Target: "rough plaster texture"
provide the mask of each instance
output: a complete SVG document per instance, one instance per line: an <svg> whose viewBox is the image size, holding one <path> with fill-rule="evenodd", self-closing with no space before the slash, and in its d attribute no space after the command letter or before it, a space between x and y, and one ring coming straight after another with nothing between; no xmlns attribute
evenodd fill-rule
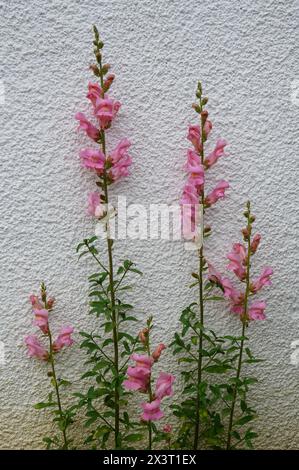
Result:
<svg viewBox="0 0 299 470"><path fill-rule="evenodd" d="M187 146L185 126L195 118L190 106L198 77L202 80L210 98L209 111L214 124L213 138L223 136L230 141L230 157L222 161L211 174L211 185L220 177L228 178L232 187L228 198L210 211L214 233L207 246L217 267L223 266L226 252L232 241L238 239L244 203L250 195L264 241L259 257L260 265L269 264L275 268L274 287L265 294L268 304L268 321L251 327L254 350L268 361L255 368L261 381L252 396L261 416L257 424L260 433L259 448L298 449L299 370L290 363L291 342L299 338L296 287L298 252L296 243L298 158L296 154L298 110L296 64L296 3L291 1L222 0L140 1L132 0L94 1L38 0L1 2L2 41L0 77L5 88L5 100L0 109L1 133L1 321L0 338L5 344L6 364L1 366L0 448L41 448L41 436L49 431L46 415L32 410L31 404L45 397L47 386L43 365L27 359L21 339L32 328L28 296L43 279L57 300L55 323L74 323L77 328L91 328L92 321L87 314L87 276L92 270L92 262L78 260L73 247L86 235L93 234L93 224L86 215L86 195L93 186L93 177L81 169L77 157L79 149L87 144L85 138L75 134L74 112L88 108L85 97L91 54L91 24L98 24L106 44L105 53L117 76L113 93L123 101L123 108L108 141L113 142L121 136L129 136L133 143L132 154L134 161L132 176L115 188L115 193L126 195L129 202L177 202L184 179L182 168ZM185 251L182 242L150 241L125 241L117 244L116 255L132 258L144 272L131 297L140 320L151 313L155 316L157 341L169 342L177 326L181 309L193 299L188 286L190 270L197 266L194 253ZM74 379L77 387L84 357L76 350L65 352L62 366L64 376ZM224 312L215 310L209 314L211 323L217 331L236 331L237 322ZM170 368L175 365L170 351L164 358Z"/></svg>

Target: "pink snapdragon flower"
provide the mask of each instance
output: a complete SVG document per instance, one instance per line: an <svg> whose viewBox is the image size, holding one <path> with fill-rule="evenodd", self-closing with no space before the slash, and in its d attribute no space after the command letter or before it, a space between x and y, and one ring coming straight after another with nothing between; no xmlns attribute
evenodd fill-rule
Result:
<svg viewBox="0 0 299 470"><path fill-rule="evenodd" d="M125 177L129 175L129 168L132 163L132 159L128 154L128 150L132 143L126 138L121 140L121 141L117 146L110 154L107 161L112 163L112 167L109 170L109 175L112 181L118 181L121 177Z"/></svg>
<svg viewBox="0 0 299 470"><path fill-rule="evenodd" d="M233 272L240 280L244 280L246 276L246 268L245 270L247 256L246 249L241 243L235 243L233 246L232 252L228 253L227 257L230 261L229 265L228 263L227 269Z"/></svg>
<svg viewBox="0 0 299 470"><path fill-rule="evenodd" d="M102 151L90 148L86 148L88 149L81 150L80 153L80 157L82 161L83 166L84 166L89 169L94 170L98 173L102 175L105 165L106 157Z"/></svg>
<svg viewBox="0 0 299 470"><path fill-rule="evenodd" d="M223 279L221 273L216 270L212 264L208 262L208 279L212 282L213 282L219 286L223 287L222 286Z"/></svg>
<svg viewBox="0 0 299 470"><path fill-rule="evenodd" d="M65 326L67 327L62 327L59 334L57 338L53 343L53 350L56 352L60 351L64 346L71 346L74 342L74 341L71 337L72 333L74 332L74 328L70 326Z"/></svg>
<svg viewBox="0 0 299 470"><path fill-rule="evenodd" d="M266 302L264 301L258 301L258 300L253 302L248 311L248 315L251 321L252 320L264 320L266 317L264 311L266 307Z"/></svg>
<svg viewBox="0 0 299 470"><path fill-rule="evenodd" d="M35 335L29 335L25 337L25 343L27 347L29 356L31 357L35 357L41 359L45 361L48 359L49 355L45 348L41 345L38 339Z"/></svg>
<svg viewBox="0 0 299 470"><path fill-rule="evenodd" d="M95 108L97 101L98 100L103 98L103 93L102 89L98 83L94 82L89 82L88 85L88 90L87 97Z"/></svg>
<svg viewBox="0 0 299 470"><path fill-rule="evenodd" d="M95 115L98 119L102 129L106 129L110 127L112 121L115 117L119 110L121 106L120 102L112 99L107 96L106 98L100 98L96 100L95 107Z"/></svg>
<svg viewBox="0 0 299 470"><path fill-rule="evenodd" d="M124 386L126 390L132 390L136 391L145 392L147 391L150 379L151 370L143 367L128 367L127 372L128 379L127 379L123 382L123 386Z"/></svg>
<svg viewBox="0 0 299 470"><path fill-rule="evenodd" d="M166 349L166 346L162 343L157 346L152 354L152 357L156 363L158 361L161 355L162 351Z"/></svg>
<svg viewBox="0 0 299 470"><path fill-rule="evenodd" d="M141 355L134 353L131 357L136 363L135 367L128 367L127 371L128 379L123 382L124 387L128 390L134 390L143 392L147 391L150 379L151 372L151 368L155 360L151 357L146 355Z"/></svg>
<svg viewBox="0 0 299 470"><path fill-rule="evenodd" d="M190 125L188 131L187 139L191 142L197 152L200 152L201 150L201 130L199 125Z"/></svg>
<svg viewBox="0 0 299 470"><path fill-rule="evenodd" d="M33 308L36 309L43 309L43 305L40 300L38 296L32 294L29 298Z"/></svg>
<svg viewBox="0 0 299 470"><path fill-rule="evenodd" d="M184 166L185 171L187 171L192 176L197 178L199 183L197 184L203 184L204 182L204 169L201 163L201 161L199 155L193 150L188 149L187 154L187 161L185 165Z"/></svg>
<svg viewBox="0 0 299 470"><path fill-rule="evenodd" d="M218 139L216 143L216 145L213 151L205 158L204 162L205 168L209 168L217 162L220 157L225 156L225 154L224 149L228 142L224 139Z"/></svg>
<svg viewBox="0 0 299 470"><path fill-rule="evenodd" d="M100 137L100 133L99 129L94 126L86 117L82 112L78 112L75 116L75 119L79 121L79 128L83 129L86 132L87 136L97 142L98 141Z"/></svg>
<svg viewBox="0 0 299 470"><path fill-rule="evenodd" d="M217 183L217 184L213 191L209 193L205 199L205 203L208 207L214 204L220 199L224 198L225 196L225 190L229 188L229 183L223 180L222 180Z"/></svg>
<svg viewBox="0 0 299 470"><path fill-rule="evenodd" d="M152 357L145 355L140 355L136 353L134 353L130 358L136 362L136 367L141 367L150 371L152 366L154 362L154 360Z"/></svg>
<svg viewBox="0 0 299 470"><path fill-rule="evenodd" d="M47 309L44 308L40 309L34 308L33 310L34 316L35 314L34 324L39 327L44 334L46 334L49 332L48 317L49 313Z"/></svg>
<svg viewBox="0 0 299 470"><path fill-rule="evenodd" d="M88 197L88 213L92 216L98 217L98 218L102 217L105 213L105 206L106 205L102 204L100 194L97 192L91 192Z"/></svg>
<svg viewBox="0 0 299 470"><path fill-rule="evenodd" d="M257 250L261 240L261 235L259 234L255 234L253 238L250 246L250 250L253 255Z"/></svg>
<svg viewBox="0 0 299 470"><path fill-rule="evenodd" d="M172 385L175 381L175 377L171 374L161 372L158 378L156 383L155 396L160 399L162 399L167 396L172 396L173 394Z"/></svg>
<svg viewBox="0 0 299 470"><path fill-rule="evenodd" d="M251 291L255 293L262 289L264 286L268 286L272 285L272 283L270 277L271 276L273 275L273 269L270 267L266 267L263 271L259 278L252 283L251 287Z"/></svg>
<svg viewBox="0 0 299 470"><path fill-rule="evenodd" d="M156 421L161 419L164 415L163 410L162 412L160 408L161 400L159 399L155 399L155 400L149 403L142 403L141 405L143 409L143 414L142 412L141 419L144 421Z"/></svg>

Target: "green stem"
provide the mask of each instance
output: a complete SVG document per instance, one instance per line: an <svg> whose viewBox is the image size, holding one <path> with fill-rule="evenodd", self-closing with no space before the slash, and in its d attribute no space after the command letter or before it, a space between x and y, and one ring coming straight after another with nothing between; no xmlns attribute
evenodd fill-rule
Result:
<svg viewBox="0 0 299 470"><path fill-rule="evenodd" d="M112 320L113 330L112 329L113 337L114 360L115 374L115 386L114 390L115 410L115 423L114 427L115 445L115 449L119 448L120 442L119 436L120 424L119 386L119 356L118 333L118 321L116 309L114 282L114 272L112 248L113 240L109 238L110 234L109 219L107 221L107 246L108 254L109 276L109 285L111 305ZM105 168L103 176L103 186L105 201L108 209L109 199L108 186L107 173ZM105 131L101 130L101 144L103 153L107 158L106 151ZM102 90L103 91L104 83L101 58L99 62L100 70L100 78Z"/></svg>
<svg viewBox="0 0 299 470"><path fill-rule="evenodd" d="M202 359L203 336L204 314L203 286L203 275L204 259L203 240L202 236L202 245L198 253L199 255L199 268L198 272L199 276L199 291L198 304L200 319L201 327L199 337L198 357L197 368L197 385L196 408L196 418L193 449L196 450L198 449L199 440L200 420L199 414L200 412L200 386L202 379ZM201 138L202 142L200 155L201 157L201 162L203 165L204 159L204 122L201 116ZM201 200L202 208L204 205L204 189L202 189ZM200 107L202 111L202 102L200 97ZM201 223L203 227L204 221L202 216Z"/></svg>
<svg viewBox="0 0 299 470"><path fill-rule="evenodd" d="M64 415L62 409L61 401L60 397L59 388L56 375L55 366L52 337L50 330L49 329L48 335L50 347L50 354L49 359L51 366L52 373L52 377L54 385L57 401L59 414L60 416L61 422L64 422ZM68 443L67 441L65 425L64 424L62 428L63 440L64 444L63 449L68 450Z"/></svg>
<svg viewBox="0 0 299 470"><path fill-rule="evenodd" d="M246 288L244 302L244 313L241 319L242 321L242 337L240 345L236 379L234 387L232 404L231 407L229 420L227 440L226 446L226 450L231 450L231 435L233 423L235 407L237 397L237 393L238 383L241 373L242 363L242 359L244 347L244 337L248 319L248 300L250 292L250 259L251 255L250 248L251 242L250 231L250 227L248 223L249 231L247 251L247 259L246 282ZM250 208L249 210L249 218L250 216Z"/></svg>
<svg viewBox="0 0 299 470"><path fill-rule="evenodd" d="M148 450L152 450L152 430L151 421L149 421L148 424L148 438L149 436L148 442L149 442L148 446ZM150 378L148 390L149 401L151 402L153 400L153 396L151 384L151 375ZM149 332L148 334L147 341L146 345L147 349L148 356L150 356L150 345Z"/></svg>

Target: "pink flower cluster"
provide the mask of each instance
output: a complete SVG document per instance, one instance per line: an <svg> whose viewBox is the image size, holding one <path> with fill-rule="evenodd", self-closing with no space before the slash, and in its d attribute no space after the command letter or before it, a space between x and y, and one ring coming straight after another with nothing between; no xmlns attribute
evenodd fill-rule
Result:
<svg viewBox="0 0 299 470"><path fill-rule="evenodd" d="M123 384L126 390L140 391L140 392L145 393L149 391L153 363L158 361L162 352L165 348L165 344L159 344L151 356L134 354L130 357L135 361L135 367L128 367L127 374L128 377ZM150 402L141 403L141 406L143 411L141 417L142 421L156 421L162 418L164 414L160 408L162 399L173 394L172 385L175 379L173 375L163 372L161 372L156 382L155 391Z"/></svg>
<svg viewBox="0 0 299 470"><path fill-rule="evenodd" d="M241 318L245 313L244 309L245 293L237 290L233 285L229 278L222 276L212 265L208 263L209 280L214 283L223 290L224 295L230 302L230 308L231 312L240 315ZM233 272L240 281L244 281L246 276L246 270L248 255L247 250L244 245L240 243L234 244L231 252L227 256L229 262L227 269ZM266 266L259 278L258 278L250 284L250 293L255 294L265 286L270 286L273 272L272 268ZM262 300L255 300L249 306L247 314L249 320L264 320L266 317L264 312L266 307L266 302ZM250 248L251 254L255 253L261 238L261 237L258 233L253 239Z"/></svg>
<svg viewBox="0 0 299 470"><path fill-rule="evenodd" d="M219 158L226 155L224 151L227 142L223 139L218 139L215 147L202 162L203 142L206 141L212 129L212 123L207 119L208 115L207 111L203 111L201 116L204 116L205 122L203 128L204 137L201 134L201 127L198 125L189 126L187 138L193 145L193 149L187 149L187 161L184 168L188 175L187 181L183 189L183 193L180 202L182 209L182 220L183 234L186 239L192 240L196 239L198 227L197 212L197 205L203 202L205 207L210 207L225 196L225 191L229 188L229 184L223 180L219 181L214 189L206 195L202 202L205 186L205 171L211 167L217 162Z"/></svg>
<svg viewBox="0 0 299 470"><path fill-rule="evenodd" d="M49 311L51 310L54 303L54 298L49 298L48 300L44 301L35 295L30 295L30 301L32 305L34 317L34 324L41 330L43 334L50 337L49 322ZM27 347L29 356L38 358L46 361L49 359L51 351L50 352L41 344L36 335L29 335L25 337L25 343ZM70 326L61 327L61 328L56 340L52 344L52 352L57 352L66 346L71 346L73 343L73 339L71 338L74 328Z"/></svg>
<svg viewBox="0 0 299 470"><path fill-rule="evenodd" d="M80 157L84 167L95 172L100 176L107 175L111 182L117 181L121 178L129 175L129 168L132 162L131 158L127 152L131 144L129 140L125 138L120 141L113 151L105 155L101 149L87 148L80 151ZM81 111L74 116L79 122L79 128L85 131L88 137L99 144L103 136L103 132L110 127L120 108L121 104L108 96L97 83L89 83L87 97L91 102L93 109L93 113L98 122L97 126L91 123ZM112 74L107 76L105 83L104 89L107 89L107 80L111 84L114 77Z"/></svg>

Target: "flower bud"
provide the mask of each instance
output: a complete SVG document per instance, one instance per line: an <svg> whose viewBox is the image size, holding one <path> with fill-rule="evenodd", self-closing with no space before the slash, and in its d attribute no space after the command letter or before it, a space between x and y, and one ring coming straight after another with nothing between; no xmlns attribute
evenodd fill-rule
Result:
<svg viewBox="0 0 299 470"><path fill-rule="evenodd" d="M100 76L100 71L98 67L96 66L98 65L92 64L91 63L90 67L89 67L92 72L98 77Z"/></svg>
<svg viewBox="0 0 299 470"><path fill-rule="evenodd" d="M162 343L158 345L152 354L152 356L155 362L157 362L160 357L163 350L166 349L166 346Z"/></svg>
<svg viewBox="0 0 299 470"><path fill-rule="evenodd" d="M147 342L148 338L149 330L148 328L145 328L139 332L138 337L140 341L141 342L145 345Z"/></svg>
<svg viewBox="0 0 299 470"><path fill-rule="evenodd" d="M201 109L199 105L195 103L193 103L192 106L193 109L199 114L201 111Z"/></svg>
<svg viewBox="0 0 299 470"><path fill-rule="evenodd" d="M111 65L109 64L104 64L102 67L102 72L104 75L108 72L111 67Z"/></svg>

